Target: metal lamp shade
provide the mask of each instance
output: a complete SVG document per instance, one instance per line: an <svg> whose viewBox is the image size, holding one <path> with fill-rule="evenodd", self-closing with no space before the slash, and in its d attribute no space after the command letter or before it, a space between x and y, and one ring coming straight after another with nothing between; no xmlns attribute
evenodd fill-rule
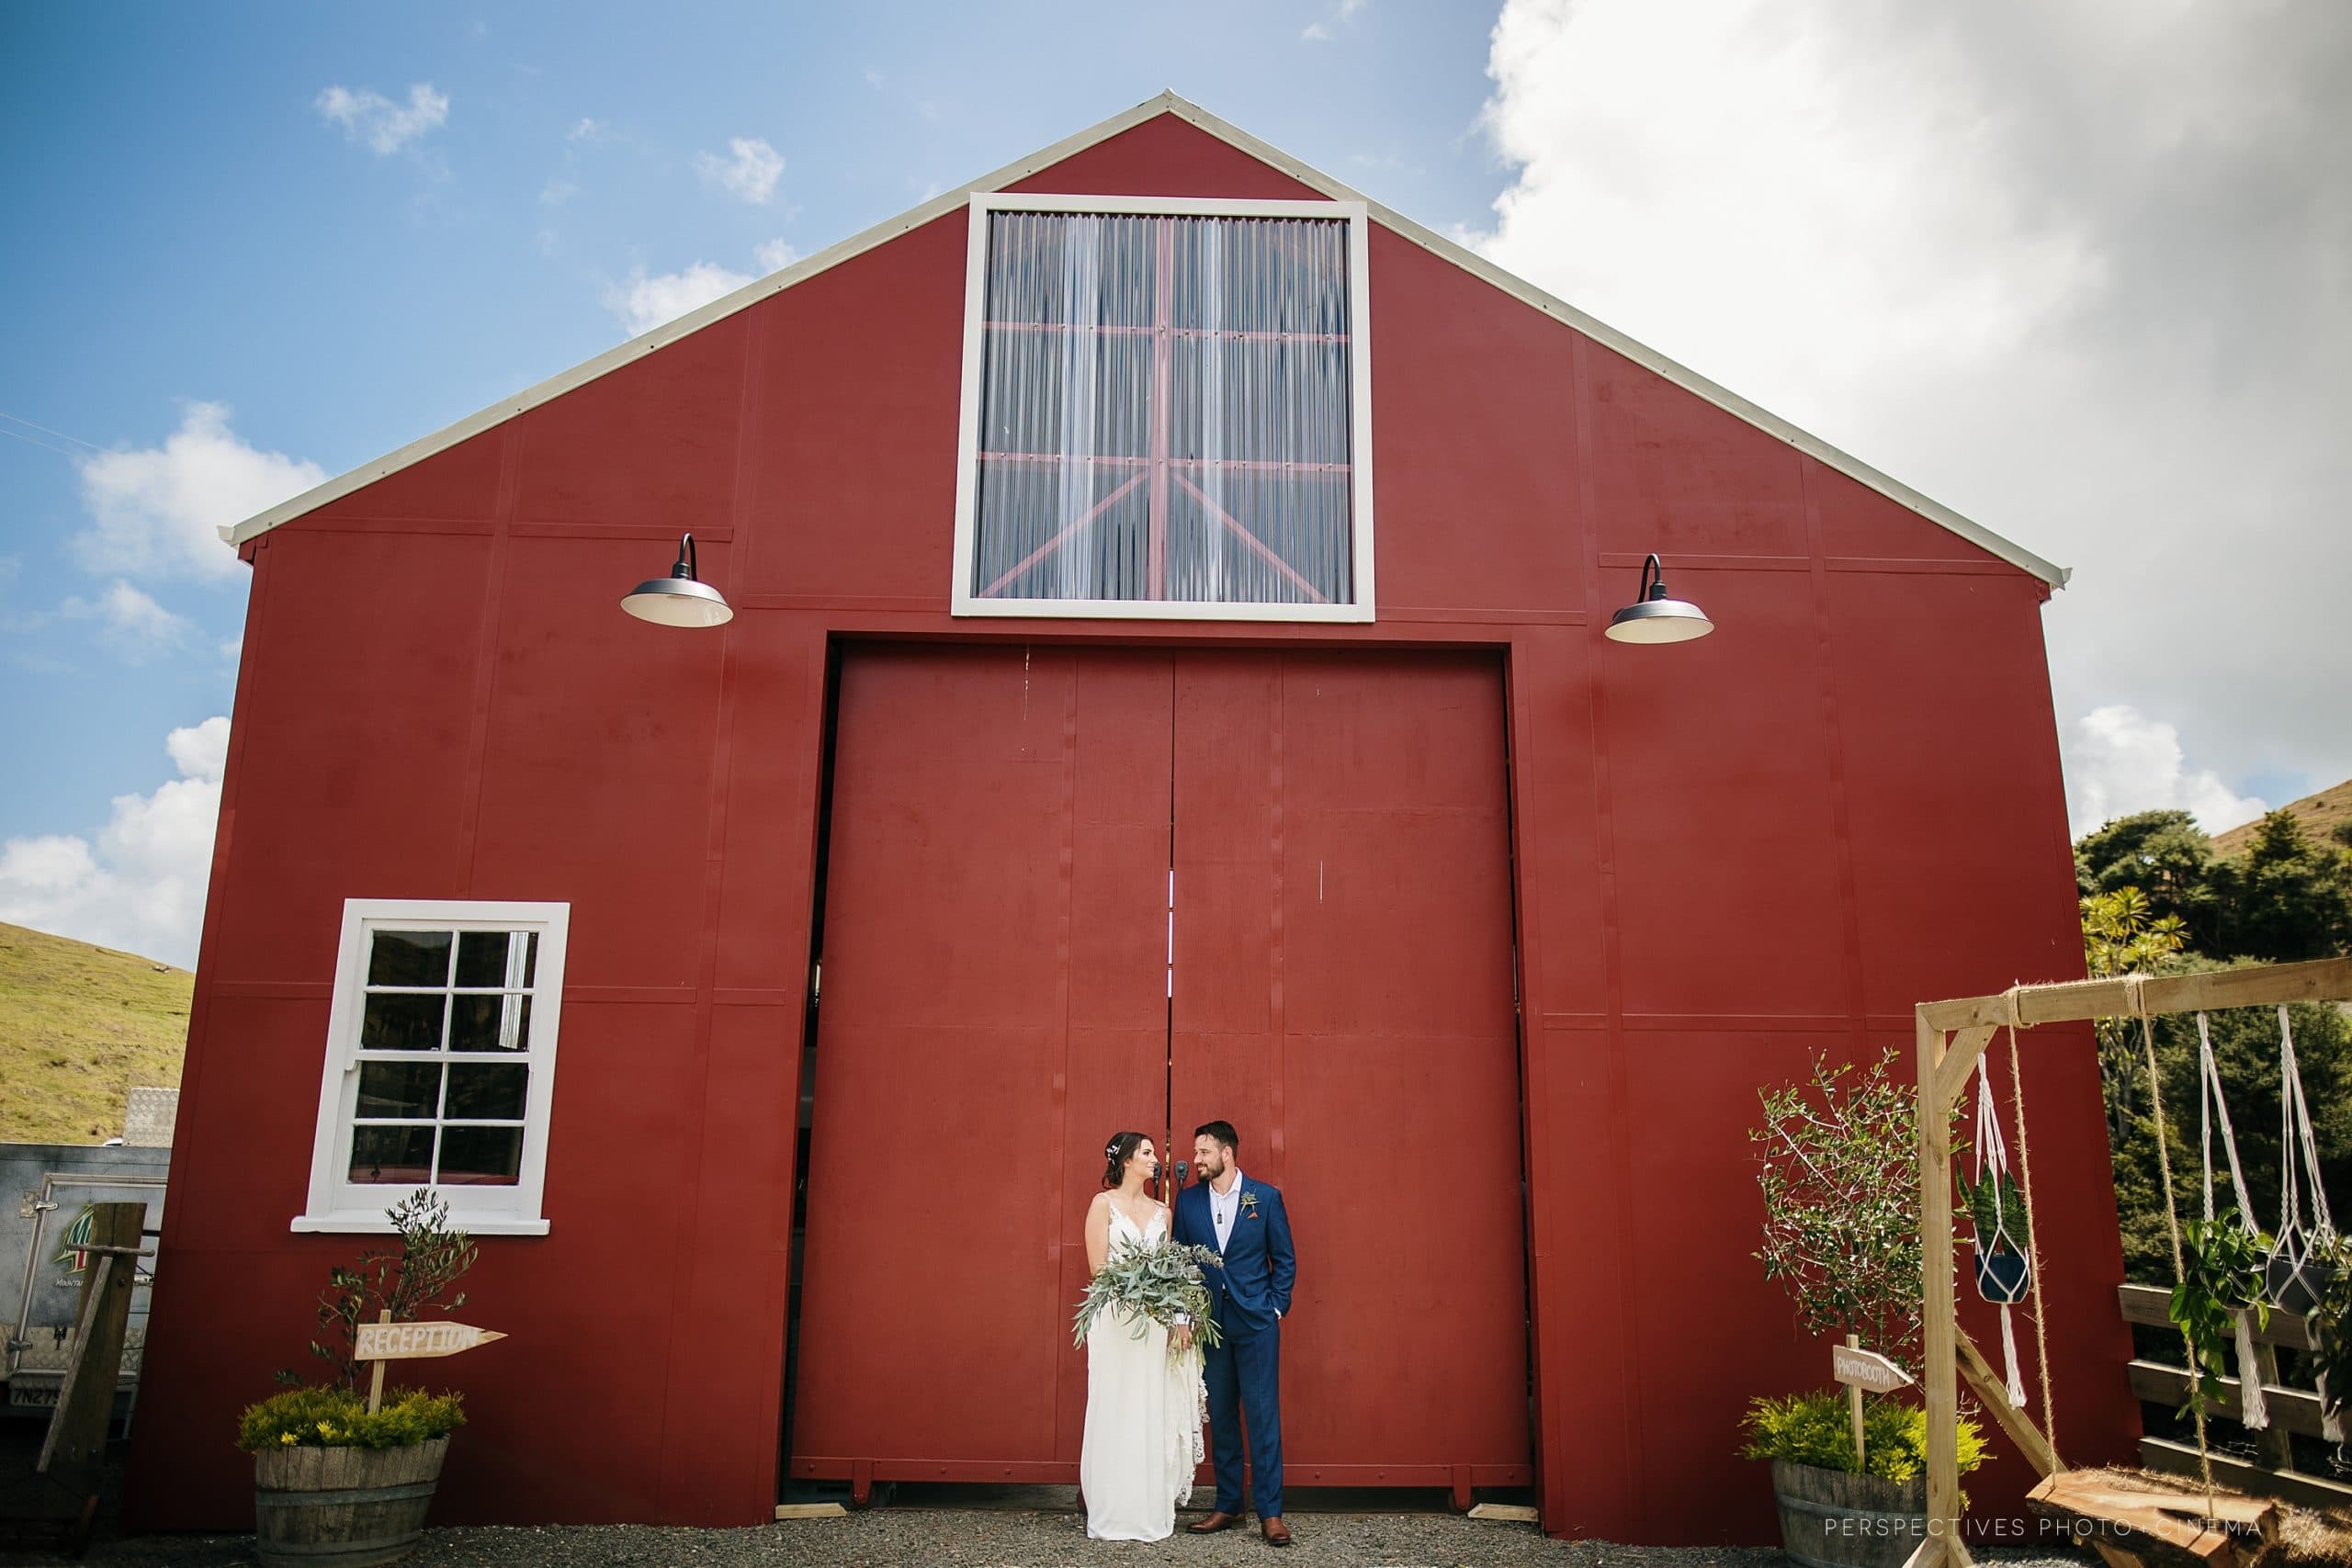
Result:
<svg viewBox="0 0 2352 1568"><path fill-rule="evenodd" d="M1648 555L1643 567L1639 601L1614 613L1604 634L1611 639L1627 643L1654 644L1681 642L1704 637L1713 630L1713 623L1694 604L1668 597L1657 555Z"/></svg>
<svg viewBox="0 0 2352 1568"><path fill-rule="evenodd" d="M627 612L645 621L670 626L701 627L719 626L732 618L733 611L718 590L693 579L669 578L645 581L620 602Z"/></svg>
<svg viewBox="0 0 2352 1568"><path fill-rule="evenodd" d="M644 581L621 600L622 607L632 615L653 624L689 627L709 627L725 624L732 618L733 610L718 589L697 580L695 547L691 535L683 536L678 559L668 578Z"/></svg>
<svg viewBox="0 0 2352 1568"><path fill-rule="evenodd" d="M1605 634L1613 640L1634 643L1669 643L1693 639L1710 634L1714 625L1697 606L1687 602L1668 599L1652 599L1620 609L1612 616Z"/></svg>

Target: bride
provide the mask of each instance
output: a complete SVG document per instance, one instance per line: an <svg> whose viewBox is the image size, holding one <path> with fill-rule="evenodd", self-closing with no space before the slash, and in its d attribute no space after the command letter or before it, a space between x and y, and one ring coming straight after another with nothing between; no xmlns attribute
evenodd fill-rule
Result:
<svg viewBox="0 0 2352 1568"><path fill-rule="evenodd" d="M1190 1499L1194 1472L1204 1456L1202 1431L1205 1395L1201 1353L1189 1325L1170 1328L1148 1321L1137 1338L1133 1315L1114 1307L1097 1315L1087 1333L1088 1389L1080 1471L1090 1539L1158 1540L1173 1533L1175 1507ZM1120 1132L1105 1145L1104 1190L1093 1198L1086 1219L1085 1236L1091 1273L1100 1274L1114 1247L1166 1245L1170 1212L1147 1190L1160 1167L1151 1140L1140 1133Z"/></svg>

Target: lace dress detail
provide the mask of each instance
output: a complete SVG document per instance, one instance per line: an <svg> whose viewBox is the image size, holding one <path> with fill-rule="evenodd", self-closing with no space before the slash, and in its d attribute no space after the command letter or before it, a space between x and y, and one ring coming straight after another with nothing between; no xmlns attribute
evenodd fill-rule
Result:
<svg viewBox="0 0 2352 1568"><path fill-rule="evenodd" d="M1167 1328L1151 1322L1138 1338L1133 1315L1115 1309L1100 1315L1087 1335L1088 1395L1080 1459L1080 1483L1088 1509L1087 1534L1093 1539L1157 1540L1173 1534L1175 1508L1191 1499L1194 1472L1205 1455L1206 1391L1199 1346L1171 1357ZM1159 1245L1167 1238L1167 1213L1158 1209L1141 1230L1112 1203L1111 1245Z"/></svg>

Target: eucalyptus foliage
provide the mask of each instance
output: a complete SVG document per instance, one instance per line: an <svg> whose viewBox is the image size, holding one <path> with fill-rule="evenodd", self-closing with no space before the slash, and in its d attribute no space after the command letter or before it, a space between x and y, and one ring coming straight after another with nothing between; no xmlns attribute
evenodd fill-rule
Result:
<svg viewBox="0 0 2352 1568"><path fill-rule="evenodd" d="M1748 1134L1758 1158L1764 1211L1762 1247L1755 1255L1794 1302L1800 1325L1809 1333L1853 1334L1902 1364L1916 1368L1921 1337L1923 1252L1918 1208L1917 1122L1913 1090L1890 1076L1893 1049L1866 1069L1815 1059L1811 1080L1760 1090L1764 1122Z"/></svg>
<svg viewBox="0 0 2352 1568"><path fill-rule="evenodd" d="M1212 1248L1166 1241L1146 1246L1122 1240L1113 1243L1102 1269L1091 1280L1075 1315L1073 1343L1082 1345L1099 1315L1114 1308L1125 1311L1132 1320L1132 1338L1144 1338L1151 1323L1173 1328L1181 1314L1189 1321L1199 1342L1207 1347L1221 1344L1221 1335L1211 1315L1212 1302L1204 1269L1224 1267L1222 1257Z"/></svg>

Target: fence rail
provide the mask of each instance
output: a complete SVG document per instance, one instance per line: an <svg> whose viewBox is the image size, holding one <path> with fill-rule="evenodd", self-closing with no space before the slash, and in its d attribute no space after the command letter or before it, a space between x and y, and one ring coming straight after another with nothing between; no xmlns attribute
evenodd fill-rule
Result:
<svg viewBox="0 0 2352 1568"><path fill-rule="evenodd" d="M2274 1496L2303 1506L2336 1509L2352 1508L2352 1484L2294 1469L2291 1437L2322 1438L2321 1401L2316 1390L2281 1383L2277 1349L2307 1350L2312 1341L2302 1316L2274 1308L2255 1333L2256 1370L2270 1423L2265 1429L2248 1429L2240 1425L2240 1381L2222 1379L2222 1396L2205 1401L2207 1422L2224 1424L2245 1433L2257 1447L2256 1459L2214 1452L2211 1461L2215 1480L2253 1494ZM2130 1384L2136 1398L2177 1410L2188 1399L2192 1375L2185 1366L2138 1358L2129 1364ZM2170 1329L2169 1292L2157 1286L2124 1284L2119 1290L2120 1313L2126 1324ZM2148 1470L2193 1477L2200 1473L2196 1446L2144 1436L2140 1444L2143 1466Z"/></svg>

